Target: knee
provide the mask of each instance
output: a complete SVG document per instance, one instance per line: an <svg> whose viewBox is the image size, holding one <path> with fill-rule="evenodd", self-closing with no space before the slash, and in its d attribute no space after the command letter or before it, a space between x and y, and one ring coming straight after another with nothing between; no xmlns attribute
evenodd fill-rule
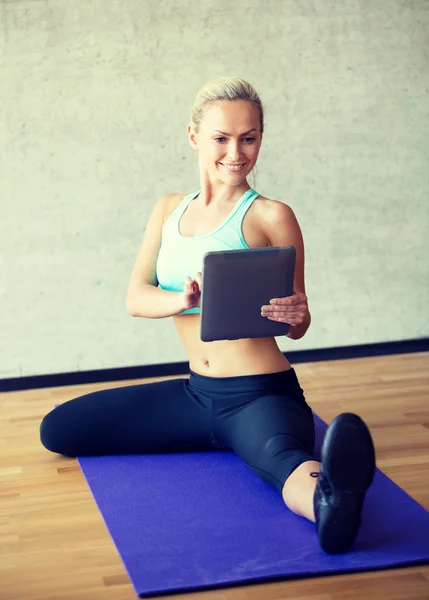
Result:
<svg viewBox="0 0 429 600"><path fill-rule="evenodd" d="M264 445L259 459L269 464L273 462L280 461L293 455L296 447L294 438L288 434L280 433L272 436L267 439Z"/></svg>
<svg viewBox="0 0 429 600"><path fill-rule="evenodd" d="M47 414L43 419L40 425L40 440L43 446L49 451L67 456L74 456L65 446L65 440L67 439L65 433L60 412L57 407Z"/></svg>
<svg viewBox="0 0 429 600"><path fill-rule="evenodd" d="M274 477L275 485L280 492L293 471L302 463L313 459L312 455L301 445L297 444L293 437L286 434L278 434L269 438L266 442L258 460L257 467L269 473Z"/></svg>

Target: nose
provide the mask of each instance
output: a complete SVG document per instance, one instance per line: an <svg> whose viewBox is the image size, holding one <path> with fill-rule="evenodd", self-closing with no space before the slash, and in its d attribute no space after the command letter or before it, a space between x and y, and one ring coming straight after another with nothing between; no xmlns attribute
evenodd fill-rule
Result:
<svg viewBox="0 0 429 600"><path fill-rule="evenodd" d="M236 162L239 160L240 156L240 142L238 141L231 140L228 147L228 159L232 162Z"/></svg>

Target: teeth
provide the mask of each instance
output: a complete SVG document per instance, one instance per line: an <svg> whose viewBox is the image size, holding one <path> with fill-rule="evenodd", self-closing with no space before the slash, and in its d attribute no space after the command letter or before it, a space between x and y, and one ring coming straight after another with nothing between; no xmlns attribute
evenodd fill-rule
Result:
<svg viewBox="0 0 429 600"><path fill-rule="evenodd" d="M228 165L221 163L224 167L231 171L238 171L242 169L244 165L234 166Z"/></svg>

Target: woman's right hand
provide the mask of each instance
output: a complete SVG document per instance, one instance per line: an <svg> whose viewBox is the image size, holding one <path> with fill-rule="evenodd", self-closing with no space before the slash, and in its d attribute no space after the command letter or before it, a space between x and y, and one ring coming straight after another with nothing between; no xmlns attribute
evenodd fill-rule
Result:
<svg viewBox="0 0 429 600"><path fill-rule="evenodd" d="M202 280L202 273L198 272L193 281L188 275L185 279L184 289L182 293L184 308L186 310L193 308L200 307L201 298Z"/></svg>

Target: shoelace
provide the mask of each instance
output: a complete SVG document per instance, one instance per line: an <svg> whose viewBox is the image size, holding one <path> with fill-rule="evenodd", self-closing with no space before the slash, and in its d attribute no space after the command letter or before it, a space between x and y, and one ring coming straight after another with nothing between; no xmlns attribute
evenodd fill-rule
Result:
<svg viewBox="0 0 429 600"><path fill-rule="evenodd" d="M309 475L318 479L317 485L320 489L322 493L321 501L325 504L328 504L333 507L337 507L341 505L344 509L347 505L351 508L355 508L359 502L357 494L344 491L340 494L332 495L332 489L323 473L321 472L313 472Z"/></svg>
<svg viewBox="0 0 429 600"><path fill-rule="evenodd" d="M321 490L325 500L329 499L332 495L332 491L330 486L328 482L324 476L322 472L312 472L311 471L310 476L318 479L317 485Z"/></svg>

